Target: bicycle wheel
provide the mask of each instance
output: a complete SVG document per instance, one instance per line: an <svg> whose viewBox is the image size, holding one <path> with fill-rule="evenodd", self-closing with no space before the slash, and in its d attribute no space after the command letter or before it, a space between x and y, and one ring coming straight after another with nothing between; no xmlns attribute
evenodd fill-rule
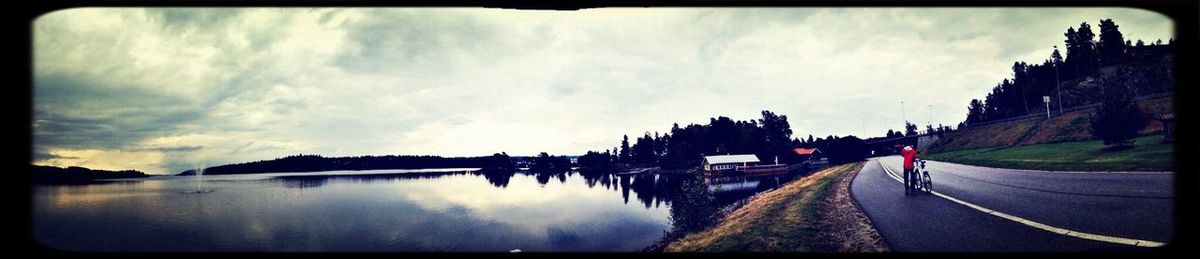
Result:
<svg viewBox="0 0 1200 259"><path fill-rule="evenodd" d="M923 177L922 182L923 188L927 193L931 193L932 191L932 187L931 178L927 171L922 174Z"/></svg>

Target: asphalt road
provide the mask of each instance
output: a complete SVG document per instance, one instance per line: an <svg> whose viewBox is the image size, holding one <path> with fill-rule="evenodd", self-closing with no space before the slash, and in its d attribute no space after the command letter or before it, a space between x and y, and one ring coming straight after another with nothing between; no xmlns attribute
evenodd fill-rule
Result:
<svg viewBox="0 0 1200 259"><path fill-rule="evenodd" d="M1173 234L1173 173L1046 172L1042 171L998 169L929 161L926 166L930 171L935 192L989 209L1061 229L1117 237L1169 243ZM992 215L938 196L930 195L904 196L902 183L886 175L885 165L898 175L902 173L900 156L870 159L852 183L850 192L894 251L921 252L1079 251L1117 249L1136 249L1130 246L1091 240L1058 234Z"/></svg>

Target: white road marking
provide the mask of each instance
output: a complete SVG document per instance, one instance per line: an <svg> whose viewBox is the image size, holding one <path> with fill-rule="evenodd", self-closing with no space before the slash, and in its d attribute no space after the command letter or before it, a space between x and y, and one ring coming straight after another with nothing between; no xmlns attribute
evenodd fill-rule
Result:
<svg viewBox="0 0 1200 259"><path fill-rule="evenodd" d="M1159 247L1164 245L1164 243L1151 241L1127 238L1108 236L1088 233L1065 229L1022 218L963 201L941 193L934 191L931 194L945 199L971 208L982 212L991 215L1057 234L1098 241L1136 246L1149 247ZM877 158L876 161L885 171L889 177L899 182L903 183L903 179L885 166Z"/></svg>

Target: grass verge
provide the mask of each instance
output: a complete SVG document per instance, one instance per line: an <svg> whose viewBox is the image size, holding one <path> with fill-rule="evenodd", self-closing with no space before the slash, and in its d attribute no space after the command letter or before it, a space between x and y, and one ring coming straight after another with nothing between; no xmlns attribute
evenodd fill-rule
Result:
<svg viewBox="0 0 1200 259"><path fill-rule="evenodd" d="M1135 147L1123 150L1107 150L1100 140L1019 146L1008 148L984 148L924 154L923 157L933 160L981 166L1003 168L1061 171L1173 171L1173 144L1163 142L1162 134L1135 138Z"/></svg>
<svg viewBox="0 0 1200 259"><path fill-rule="evenodd" d="M663 251L670 252L731 252L779 251L798 252L872 251L885 251L886 247L868 222L840 223L845 221L865 220L865 216L858 218L848 218L847 205L838 203L848 203L851 210L858 210L848 198L848 183L864 163L858 162L831 167L756 197L737 210L730 213L716 225L700 232L689 234L668 244ZM874 232L875 241L861 241L863 236L868 236ZM861 243L868 245L855 245Z"/></svg>

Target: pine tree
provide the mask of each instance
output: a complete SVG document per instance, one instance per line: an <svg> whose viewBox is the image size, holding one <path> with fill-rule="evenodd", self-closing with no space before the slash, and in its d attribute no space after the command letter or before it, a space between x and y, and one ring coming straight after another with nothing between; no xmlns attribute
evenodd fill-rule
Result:
<svg viewBox="0 0 1200 259"><path fill-rule="evenodd" d="M1100 31L1098 46L1100 57L1107 63L1114 63L1122 59L1127 46L1122 34L1119 30L1117 25L1110 19L1105 19L1100 21L1099 25Z"/></svg>
<svg viewBox="0 0 1200 259"><path fill-rule="evenodd" d="M1103 95L1101 105L1090 121L1093 135L1101 139L1105 145L1121 147L1127 147L1133 144L1131 139L1137 136L1137 131L1145 127L1148 123L1148 117L1137 105L1129 87L1122 84L1106 84L1108 89Z"/></svg>
<svg viewBox="0 0 1200 259"><path fill-rule="evenodd" d="M631 163L631 153L628 135L624 135L621 143L619 155L619 162L624 163Z"/></svg>

